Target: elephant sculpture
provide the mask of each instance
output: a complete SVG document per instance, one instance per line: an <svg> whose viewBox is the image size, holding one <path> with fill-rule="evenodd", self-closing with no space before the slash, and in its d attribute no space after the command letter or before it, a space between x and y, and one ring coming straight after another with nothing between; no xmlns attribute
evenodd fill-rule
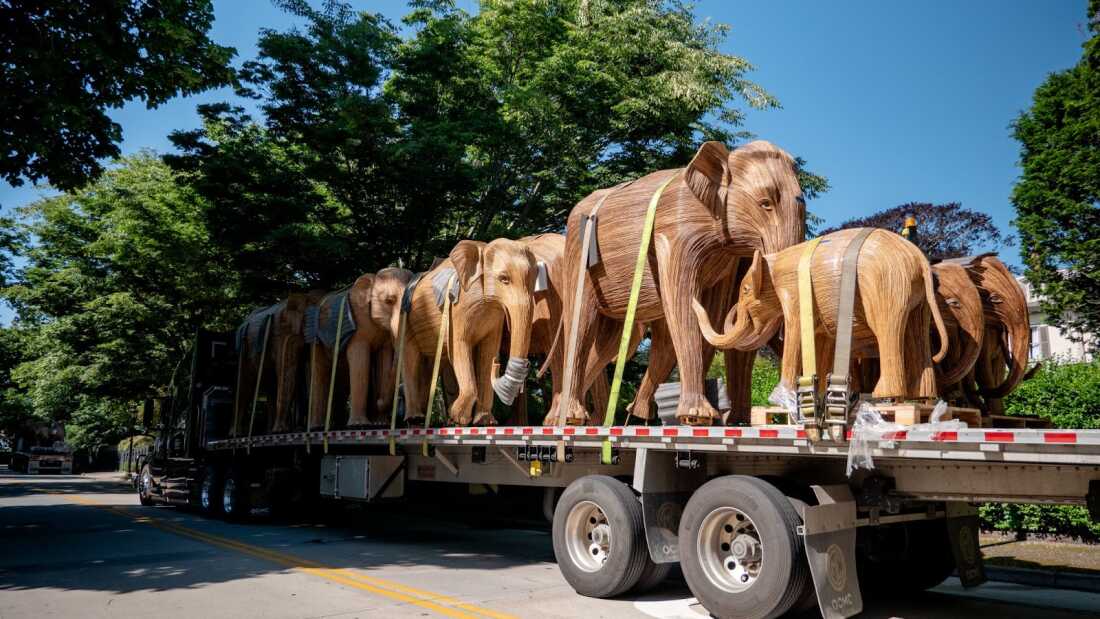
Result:
<svg viewBox="0 0 1100 619"><path fill-rule="evenodd" d="M350 407L347 425L351 427L381 422L388 417L393 398L396 368L394 354L398 331L402 296L413 275L410 271L399 268L386 268L375 274L363 274L349 288L326 296L315 308L315 332L311 338L311 366L309 388L309 426L313 430L324 426L328 403L335 343L340 340L337 370L346 381ZM345 309L344 319L340 321L339 312L342 304Z"/></svg>
<svg viewBox="0 0 1100 619"><path fill-rule="evenodd" d="M935 279L935 287L937 302L947 330L950 346L944 359L937 367L939 390L942 395L972 372L981 351L985 330L985 313L979 292L965 268L954 262L941 262L931 266Z"/></svg>
<svg viewBox="0 0 1100 619"><path fill-rule="evenodd" d="M936 299L930 265L918 248L897 234L884 230L874 230L867 236L857 260L857 283L852 326L853 357L879 357L880 375L871 395L876 398L932 398L937 396L933 363L943 360L949 340ZM705 309L698 301L692 302L706 340L720 349L756 350L764 345L784 326L781 383L793 390L801 364L801 338L799 314L798 265L805 246L799 245L766 257L758 251L742 281L738 303L727 315L723 333L715 333ZM810 268L815 308L817 367L803 373L814 373L823 381L830 372L835 341L838 299L843 254L859 230L851 229L825 235L813 254ZM930 352L929 313L939 334L940 348L934 356Z"/></svg>
<svg viewBox="0 0 1100 619"><path fill-rule="evenodd" d="M319 302L322 292L313 291L306 293L293 293L280 303L252 312L237 330L237 348L239 352L238 378L233 426L238 435L247 435L250 430L252 407L260 383L273 377L275 386L275 403L271 432L284 432L290 430L290 413L295 397L302 354L306 347L304 326L307 309Z"/></svg>
<svg viewBox="0 0 1100 619"><path fill-rule="evenodd" d="M410 422L425 416L431 369L442 322L443 295L450 294L452 299L449 327L444 339L443 355L457 381L458 393L450 405L449 420L456 425L469 425L475 402L478 410L472 421L476 425L494 424L491 412L493 391L506 404L512 404L526 378L538 265L534 254L525 242L497 238L488 244L474 241L460 241L451 251L448 258L426 273L411 290L403 369L406 401L406 420ZM510 329L509 360L504 375L494 381L493 364L500 348L505 322Z"/></svg>
<svg viewBox="0 0 1100 619"><path fill-rule="evenodd" d="M705 397L704 378L709 363L691 300L702 297L708 306L714 304L715 286L735 276L739 257L752 255L757 250L772 254L803 241L805 234L805 205L794 160L786 152L767 142L755 141L731 151L717 141L704 143L686 168L659 171L619 186L594 192L575 206L568 217L565 262L565 275L572 283L583 261L587 268L582 287L567 285L563 311L564 343L578 351L594 350L593 363L567 363L559 416L565 423L582 424L589 418L580 398L590 386L594 367L602 368L615 357L628 302L648 203L657 198L652 251L645 263L636 316L637 324L646 325L663 320L680 374L681 391L676 418L682 423L711 424L718 414ZM583 225L598 207L595 242L598 261L582 255ZM578 316L574 317L574 296L583 293Z"/></svg>

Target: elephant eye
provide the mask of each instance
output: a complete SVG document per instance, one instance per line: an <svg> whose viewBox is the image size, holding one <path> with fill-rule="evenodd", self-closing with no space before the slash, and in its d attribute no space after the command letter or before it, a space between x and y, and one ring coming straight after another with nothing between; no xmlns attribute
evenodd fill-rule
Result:
<svg viewBox="0 0 1100 619"><path fill-rule="evenodd" d="M990 301L993 303L1000 304L998 303L1003 303L1004 299L998 294L994 293L990 295Z"/></svg>
<svg viewBox="0 0 1100 619"><path fill-rule="evenodd" d="M961 304L958 299L952 298L948 298L950 299L946 299L946 303L950 306L956 308L962 307L961 306Z"/></svg>
<svg viewBox="0 0 1100 619"><path fill-rule="evenodd" d="M745 294L750 294L751 292L751 286L746 285L745 287L744 285L742 292Z"/></svg>
<svg viewBox="0 0 1100 619"><path fill-rule="evenodd" d="M386 297L385 296L384 302L389 305L393 305L396 301L396 297L391 295Z"/></svg>
<svg viewBox="0 0 1100 619"><path fill-rule="evenodd" d="M498 281L502 284L506 285L510 284L510 277L506 274L500 274L498 277Z"/></svg>
<svg viewBox="0 0 1100 619"><path fill-rule="evenodd" d="M773 210L771 199L765 198L759 201L759 206L764 209L769 211Z"/></svg>

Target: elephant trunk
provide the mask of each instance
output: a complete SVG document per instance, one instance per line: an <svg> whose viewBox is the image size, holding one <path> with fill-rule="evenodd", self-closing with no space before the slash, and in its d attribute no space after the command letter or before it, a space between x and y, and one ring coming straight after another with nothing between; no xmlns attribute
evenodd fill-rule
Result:
<svg viewBox="0 0 1100 619"><path fill-rule="evenodd" d="M515 306L509 306L506 311L510 335L509 358L504 374L498 378L494 378L492 385L494 391L500 400L507 405L511 405L520 392L526 379L529 362L528 358L532 315L532 306L528 303Z"/></svg>
<svg viewBox="0 0 1100 619"><path fill-rule="evenodd" d="M1007 325L1009 349L1004 356L1006 361L1009 365L1008 377L998 386L981 390L982 395L988 398L1000 399L1008 395L1028 374L1028 362L1030 350L1030 326L1027 321L1014 320Z"/></svg>
<svg viewBox="0 0 1100 619"><path fill-rule="evenodd" d="M702 334L708 343L718 349L725 350L733 348L737 340L733 326L737 309L735 304L727 313L724 333L719 333L714 330L707 311L697 299L692 299L692 306L698 320Z"/></svg>

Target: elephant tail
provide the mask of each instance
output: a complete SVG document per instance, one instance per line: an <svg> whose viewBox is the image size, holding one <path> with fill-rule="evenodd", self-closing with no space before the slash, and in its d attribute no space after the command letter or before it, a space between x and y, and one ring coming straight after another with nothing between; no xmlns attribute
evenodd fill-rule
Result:
<svg viewBox="0 0 1100 619"><path fill-rule="evenodd" d="M543 363L536 376L539 380L542 378L549 368L559 345L563 330L563 325L560 320L552 342L552 343Z"/></svg>
<svg viewBox="0 0 1100 619"><path fill-rule="evenodd" d="M926 298L929 306L939 335L940 343L939 351L933 355L933 362L938 363L943 360L948 351L949 343L947 330L938 304L935 292L935 288L931 266L927 258L921 255L924 282Z"/></svg>

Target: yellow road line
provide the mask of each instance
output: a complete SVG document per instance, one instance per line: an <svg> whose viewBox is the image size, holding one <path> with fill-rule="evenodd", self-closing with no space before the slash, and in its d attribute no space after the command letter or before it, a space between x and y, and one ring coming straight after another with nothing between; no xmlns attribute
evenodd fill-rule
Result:
<svg viewBox="0 0 1100 619"><path fill-rule="evenodd" d="M227 549L243 553L348 586L425 608L449 617L476 619L480 617L489 617L493 619L516 619L513 615L502 613L463 602L453 597L419 589L381 578L360 574L344 568L333 568L302 558L200 531L161 519L134 515L126 510L93 501L80 496L46 490L52 494L62 494L67 498L79 504L100 508L136 522Z"/></svg>

